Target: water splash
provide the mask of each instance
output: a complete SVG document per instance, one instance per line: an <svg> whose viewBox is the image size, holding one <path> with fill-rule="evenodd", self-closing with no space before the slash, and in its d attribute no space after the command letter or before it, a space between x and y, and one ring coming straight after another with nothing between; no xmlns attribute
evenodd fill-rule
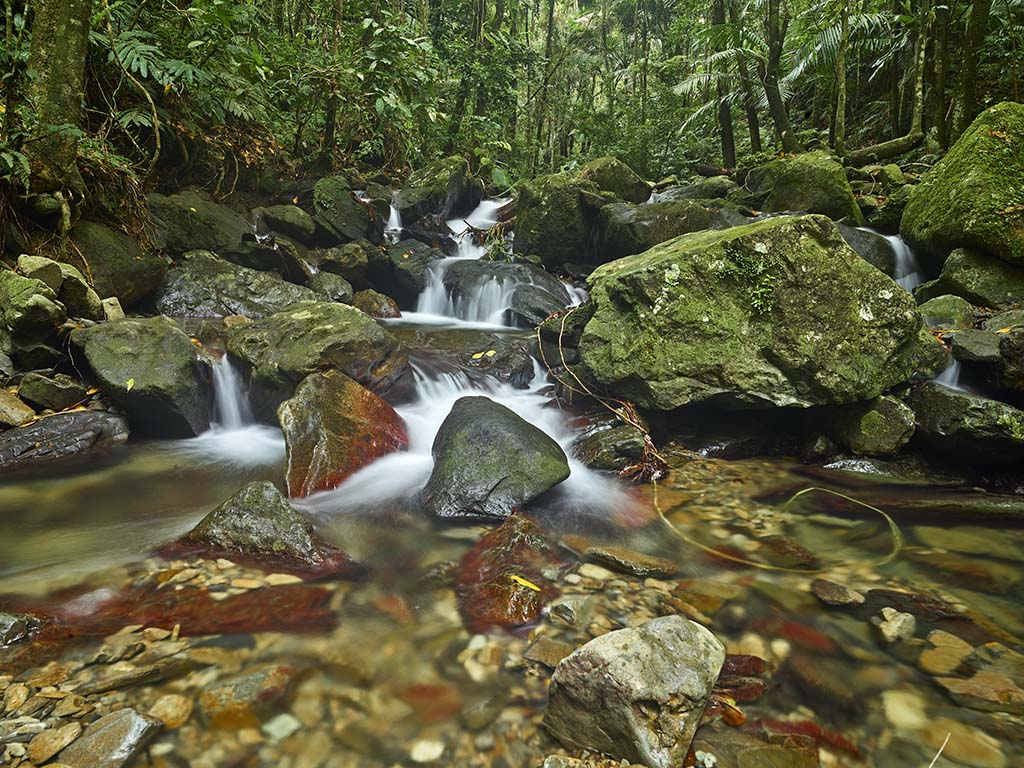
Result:
<svg viewBox="0 0 1024 768"><path fill-rule="evenodd" d="M385 227L385 236L388 242L393 244L399 242L401 238L402 228L402 224L401 215L393 200L390 206L389 217Z"/></svg>
<svg viewBox="0 0 1024 768"><path fill-rule="evenodd" d="M895 271L894 280L908 292L912 292L914 288L924 282L924 276L916 256L900 235L889 235L884 237L888 242L895 258Z"/></svg>
<svg viewBox="0 0 1024 768"><path fill-rule="evenodd" d="M961 392L970 393L970 389L961 382L962 370L961 362L954 357L949 364L934 380L934 381L947 387Z"/></svg>

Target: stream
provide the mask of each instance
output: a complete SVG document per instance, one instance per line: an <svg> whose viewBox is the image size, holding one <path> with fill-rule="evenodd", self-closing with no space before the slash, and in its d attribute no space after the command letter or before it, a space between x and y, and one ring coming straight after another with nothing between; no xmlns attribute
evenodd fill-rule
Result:
<svg viewBox="0 0 1024 768"><path fill-rule="evenodd" d="M145 638L143 653L158 659L164 643L187 643L197 667L178 677L108 693L143 712L165 696L201 703L217 682L261 664L296 670L287 697L277 698L257 721L244 716L208 728L197 714L157 735L138 764L157 766L387 766L391 765L540 766L548 755L567 754L541 727L552 657L600 634L672 612L709 622L730 652L765 659L772 674L752 674L732 694L746 724L733 728L716 719L698 731L695 749L728 755L757 739L810 739L826 766L927 766L949 733L949 743L934 767L1010 768L1024 763L1021 718L958 705L941 686L944 669L920 655L950 635L975 648L996 642L1019 651L1024 629L1024 531L1007 525L997 508L1013 500L959 486L957 478L922 473L917 481L835 467L813 470L790 457L726 460L697 456L673 442L662 451L673 472L660 484L633 486L571 458L583 411L556 398L552 381L539 361L521 389L471 368L456 350L462 339L521 338L528 333L507 324L508 302L514 283L494 278L467 300L453 301L443 284L444 272L455 261L482 258L487 247L472 243L468 227L488 229L505 200L491 200L448 225L458 245L453 255L432 265L415 310L385 323L411 348L417 396L397 409L409 428L409 449L380 458L336 487L295 504L314 520L319 533L371 568L362 580L323 583L321 604L254 599L244 609L254 631L233 631L233 621L208 610L207 620L228 630L190 637L187 625ZM57 593L74 595L74 610L99 615L112 597L153 582L178 595L184 606L198 589L233 598L299 586L223 559L202 566L152 555L249 481L281 479L286 451L279 428L254 422L239 370L226 354L214 365L215 425L189 441L132 441L90 467L0 479L0 593L32 605L55 605ZM677 574L653 578L568 558L551 608L529 633L470 634L464 627L453 590L439 575L465 554L487 527L438 525L417 512L417 497L432 469L431 444L454 401L468 394L485 394L552 436L570 457L571 477L531 508L552 539L618 547L676 562ZM102 635L58 645L34 663L60 665L74 674L94 675ZM879 638L880 610L892 606L915 615L919 628L912 643L890 644ZM905 541L892 558L893 534L876 510L817 491L786 504L797 491L813 486L834 490L894 516ZM862 598L837 606L824 603L811 588L817 578L849 586ZM903 241L894 243L901 285L910 290L922 277ZM394 207L386 231L396 240L402 228ZM807 766L794 758L771 766Z"/></svg>

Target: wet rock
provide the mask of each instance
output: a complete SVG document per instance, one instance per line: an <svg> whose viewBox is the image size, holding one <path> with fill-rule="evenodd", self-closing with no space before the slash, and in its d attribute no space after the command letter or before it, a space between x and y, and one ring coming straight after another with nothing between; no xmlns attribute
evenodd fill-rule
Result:
<svg viewBox="0 0 1024 768"><path fill-rule="evenodd" d="M0 429L8 427L18 427L32 420L35 416L35 411L17 396L6 390L0 388Z"/></svg>
<svg viewBox="0 0 1024 768"><path fill-rule="evenodd" d="M945 261L937 279L919 285L914 291L914 296L920 302L948 294L959 296L976 305L996 309L1007 309L1024 302L1024 266L1014 266L992 256L964 248L953 250Z"/></svg>
<svg viewBox="0 0 1024 768"><path fill-rule="evenodd" d="M207 251L189 251L168 270L156 294L155 305L159 312L176 317L220 317L234 315L259 318L285 310L301 301L316 301L321 298L315 291L285 281L274 273L254 270L231 263Z"/></svg>
<svg viewBox="0 0 1024 768"><path fill-rule="evenodd" d="M321 272L309 278L307 284L308 288L322 297L335 302L351 304L354 294L352 285L341 276L325 272Z"/></svg>
<svg viewBox="0 0 1024 768"><path fill-rule="evenodd" d="M882 619L877 625L882 638L887 643L892 644L909 640L913 637L916 630L916 620L913 614L902 612L890 607L886 607L881 610Z"/></svg>
<svg viewBox="0 0 1024 768"><path fill-rule="evenodd" d="M215 256L241 268L255 270L260 274L269 273L283 277L288 281L300 285L305 284L310 275L310 268L306 261L307 252L305 247L285 236L276 234L264 240L254 241L248 238L236 246L219 251ZM253 278L246 276L247 281Z"/></svg>
<svg viewBox="0 0 1024 768"><path fill-rule="evenodd" d="M315 261L317 268L321 272L336 275L343 278L354 286L366 287L369 264L369 259L366 248L359 243L348 243L324 250L316 256Z"/></svg>
<svg viewBox="0 0 1024 768"><path fill-rule="evenodd" d="M35 736L28 745L27 756L34 763L40 765L51 759L81 735L82 731L82 724L74 721L42 732Z"/></svg>
<svg viewBox="0 0 1024 768"><path fill-rule="evenodd" d="M569 174L553 174L534 179L521 187L518 203L515 238L513 244L515 253L540 258L546 267L556 269L568 263L587 262L592 249L591 238L596 216L595 212L585 201L585 195L597 195L597 185Z"/></svg>
<svg viewBox="0 0 1024 768"><path fill-rule="evenodd" d="M929 328L956 329L967 329L973 327L975 310L972 304L965 299L953 295L948 294L932 298L920 305L920 309L924 325Z"/></svg>
<svg viewBox="0 0 1024 768"><path fill-rule="evenodd" d="M524 263L491 262L480 260L463 260L452 263L445 272L443 280L444 285L456 307L469 304L483 292L495 287L504 293L511 286L515 286L509 297L509 312L512 320L525 327L534 327L554 312L565 309L570 304L570 298L562 282L539 267Z"/></svg>
<svg viewBox="0 0 1024 768"><path fill-rule="evenodd" d="M81 410L57 414L42 418L30 425L0 433L0 468L11 470L87 455L123 444L129 437L128 423L122 416L102 411Z"/></svg>
<svg viewBox="0 0 1024 768"><path fill-rule="evenodd" d="M345 478L382 456L408 448L408 433L403 419L382 399L338 371L311 374L300 383L291 399L282 404L278 412L288 451L286 478L289 495L294 498L337 487Z"/></svg>
<svg viewBox="0 0 1024 768"><path fill-rule="evenodd" d="M290 397L301 380L317 370L337 369L380 396L398 399L408 396L412 388L412 378L406 351L395 337L358 309L343 304L318 302L300 304L288 310L231 329L227 341L228 352L249 370L251 382L264 400L263 407L257 401L257 410L265 413Z"/></svg>
<svg viewBox="0 0 1024 768"><path fill-rule="evenodd" d="M643 553L621 546L591 541L582 537L570 536L563 536L560 543L578 554L581 558L590 560L620 573L627 573L641 577L666 577L679 572L679 566L675 561Z"/></svg>
<svg viewBox="0 0 1024 768"><path fill-rule="evenodd" d="M56 294L71 316L92 319L102 319L102 310L100 298L77 268L71 265L54 261L48 258L22 254L18 260L18 270L27 277L41 280Z"/></svg>
<svg viewBox="0 0 1024 768"><path fill-rule="evenodd" d="M883 457L896 455L910 440L915 431L915 416L913 410L896 398L886 395L868 402L844 407L836 414L831 435L840 445L856 454Z"/></svg>
<svg viewBox="0 0 1024 768"><path fill-rule="evenodd" d="M951 349L954 357L963 362L983 364L996 364L1001 361L1000 346L1001 336L993 331L973 329L963 329L954 334L951 341Z"/></svg>
<svg viewBox="0 0 1024 768"><path fill-rule="evenodd" d="M165 694L158 699L149 710L148 714L162 722L166 729L175 730L183 726L188 720L192 713L194 707L193 702L190 698L179 694Z"/></svg>
<svg viewBox="0 0 1024 768"><path fill-rule="evenodd" d="M601 190L613 193L617 197L629 203L642 204L651 196L651 187L629 166L614 157L602 157L590 161L581 166L579 173L580 178L595 183Z"/></svg>
<svg viewBox="0 0 1024 768"><path fill-rule="evenodd" d="M163 550L169 554L188 552L202 552L205 556L244 560L267 570L277 570L318 577L353 574L361 570L344 552L319 538L308 520L292 507L272 483L264 481L250 483L207 515L190 532Z"/></svg>
<svg viewBox="0 0 1024 768"><path fill-rule="evenodd" d="M461 560L456 578L456 589L460 611L470 632L484 632L493 626L514 630L532 625L539 619L543 606L557 594L557 588L543 574L557 562L555 552L536 523L522 512L514 512L499 526L483 536Z"/></svg>
<svg viewBox="0 0 1024 768"><path fill-rule="evenodd" d="M418 297L426 287L428 271L433 263L445 257L443 252L414 239L405 239L396 244L389 246L387 253L390 267L386 272L382 270L371 271L370 278L375 287L396 298L400 306L410 309L414 308Z"/></svg>
<svg viewBox="0 0 1024 768"><path fill-rule="evenodd" d="M85 400L87 396L87 390L81 383L64 374L56 374L51 378L32 371L23 377L19 386L19 395L26 400L35 404L41 408L59 411L66 409Z"/></svg>
<svg viewBox="0 0 1024 768"><path fill-rule="evenodd" d="M204 193L193 191L187 191L168 196L152 193L147 196L147 205L156 227L157 239L165 250L172 254L179 254L194 250L204 250L216 252L229 249L241 243L243 236L251 232L251 228L244 218L231 209L214 201Z"/></svg>
<svg viewBox="0 0 1024 768"><path fill-rule="evenodd" d="M1010 263L1024 265L1024 214L1016 208L1020 204L1019 181L1024 172L1024 105L1004 101L982 112L939 162L923 178L912 194L902 217L901 232L913 248L928 251L940 257L957 247L977 248Z"/></svg>
<svg viewBox="0 0 1024 768"><path fill-rule="evenodd" d="M846 606L859 605L865 601L864 596L855 590L838 583L819 578L812 581L812 592L824 603L834 606Z"/></svg>
<svg viewBox="0 0 1024 768"><path fill-rule="evenodd" d="M128 764L161 727L160 721L126 707L99 718L85 728L83 735L60 752L60 762L70 768L120 768Z"/></svg>
<svg viewBox="0 0 1024 768"><path fill-rule="evenodd" d="M935 382L929 382L913 390L906 400L916 414L917 434L928 447L940 452L979 462L1002 464L1012 464L1024 457L1024 412L1004 403L950 388Z"/></svg>
<svg viewBox="0 0 1024 768"><path fill-rule="evenodd" d="M351 305L373 318L382 319L397 318L401 316L401 312L396 302L388 296L371 289L355 292L352 298Z"/></svg>
<svg viewBox="0 0 1024 768"><path fill-rule="evenodd" d="M294 238L304 243L308 242L315 232L315 223L310 215L299 207L292 205L276 205L257 210L257 213L270 229Z"/></svg>
<svg viewBox="0 0 1024 768"><path fill-rule="evenodd" d="M31 616L0 611L0 648L19 642L27 638L38 626L38 621Z"/></svg>
<svg viewBox="0 0 1024 768"><path fill-rule="evenodd" d="M427 214L438 214L442 220L470 212L483 199L483 184L470 173L468 162L462 157L453 156L431 162L411 174L409 178L395 196L394 204L398 209L404 226L411 225Z"/></svg>
<svg viewBox="0 0 1024 768"><path fill-rule="evenodd" d="M207 724L216 728L257 728L273 712L275 707L288 693L296 672L294 668L282 665L268 665L242 674L216 684L201 693L199 699L200 710Z"/></svg>
<svg viewBox="0 0 1024 768"><path fill-rule="evenodd" d="M676 187L671 187L661 191L657 195L657 201L689 200L698 199L704 200L715 199L725 199L733 192L738 189L738 185L726 176L715 176L706 178L697 178L687 184Z"/></svg>
<svg viewBox="0 0 1024 768"><path fill-rule="evenodd" d="M724 229L750 222L750 217L734 204L723 201L699 200L681 200L643 205L634 205L627 203L614 203L602 207L598 215L597 230L596 263L603 263L648 250L658 244L683 234L708 229Z"/></svg>
<svg viewBox="0 0 1024 768"><path fill-rule="evenodd" d="M896 259L891 245L885 237L869 230L838 224L838 228L843 238L860 257L887 275L893 277L896 272Z"/></svg>
<svg viewBox="0 0 1024 768"><path fill-rule="evenodd" d="M195 345L173 322L163 316L143 319L126 319L75 330L71 335L72 345L82 351L105 394L126 412L134 432L155 437L189 437L205 431L209 426L209 401L196 376L197 362Z"/></svg>
<svg viewBox="0 0 1024 768"><path fill-rule="evenodd" d="M893 282L855 255L824 216L773 218L720 232L691 233L647 251L600 267L590 276L591 304L596 308L580 339L579 352L592 380L609 392L646 408L670 410L689 403L707 401L718 404L796 406L869 400L910 377L941 347L923 330L914 301Z"/></svg>
<svg viewBox="0 0 1024 768"><path fill-rule="evenodd" d="M365 238L376 244L382 243L384 222L371 206L357 199L352 193L347 180L340 176L332 176L318 180L314 187L314 208L318 225L327 233L329 242L343 243Z"/></svg>
<svg viewBox="0 0 1024 768"><path fill-rule="evenodd" d="M944 743L943 758L973 768L1009 768L1011 764L1004 753L998 740L984 731L968 724L946 717L936 717L929 722L929 727L920 734L921 738L933 753L937 753ZM946 741L947 733L950 738Z"/></svg>
<svg viewBox="0 0 1024 768"><path fill-rule="evenodd" d="M439 333L433 332L429 329L403 328L393 331L408 347L416 349L417 353L434 360L439 369L446 369L453 361L457 361L460 367L491 376L521 389L527 387L533 380L535 373L534 362L536 350L531 333L491 332L473 329L454 329Z"/></svg>
<svg viewBox="0 0 1024 768"><path fill-rule="evenodd" d="M150 295L158 286L168 264L166 258L150 250L146 250L132 237L95 222L81 221L68 234L81 255L68 256L68 261L73 262L80 258L88 265L88 272L94 289L101 298L116 297L124 307L129 307ZM197 247L192 240L186 240L184 250Z"/></svg>
<svg viewBox="0 0 1024 768"><path fill-rule="evenodd" d="M611 471L620 471L641 461L644 455L645 445L643 432L631 425L620 424L606 428L598 428L580 439L573 447L574 456L592 469Z"/></svg>
<svg viewBox="0 0 1024 768"><path fill-rule="evenodd" d="M20 343L28 343L48 340L55 335L56 327L66 319L67 315L63 304L59 303L56 294L42 281L27 278L0 267L0 349L4 343L5 334L15 345L6 351L10 351Z"/></svg>
<svg viewBox="0 0 1024 768"><path fill-rule="evenodd" d="M559 662L575 650L575 646L555 640L545 635L541 635L524 652L525 659L539 663L552 669L556 667Z"/></svg>
<svg viewBox="0 0 1024 768"><path fill-rule="evenodd" d="M764 199L763 210L767 212L801 212L822 214L834 220L844 219L854 224L863 224L863 218L849 185L843 166L823 152L808 152L797 156L780 158L751 171L747 177L746 186L754 190L754 195Z"/></svg>
<svg viewBox="0 0 1024 768"><path fill-rule="evenodd" d="M544 725L559 741L571 748L591 749L656 768L673 768L684 762L702 713L725 658L724 647L707 629L680 616L669 616L651 620L637 627L615 631L592 640L560 663L552 677Z"/></svg>
<svg viewBox="0 0 1024 768"><path fill-rule="evenodd" d="M999 368L999 381L1003 387L1018 392L1024 392L1024 328L1016 328L1002 335L999 346L1000 357Z"/></svg>
<svg viewBox="0 0 1024 768"><path fill-rule="evenodd" d="M568 477L569 469L564 452L554 440L507 408L485 397L463 397L456 402L437 433L432 449L434 468L422 494L422 502L428 512L442 518L504 518L516 507L527 504Z"/></svg>

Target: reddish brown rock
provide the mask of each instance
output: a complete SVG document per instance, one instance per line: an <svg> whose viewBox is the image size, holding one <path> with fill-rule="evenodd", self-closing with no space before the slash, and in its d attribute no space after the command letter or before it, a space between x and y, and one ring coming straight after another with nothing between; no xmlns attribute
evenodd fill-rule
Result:
<svg viewBox="0 0 1024 768"><path fill-rule="evenodd" d="M557 594L557 588L541 573L557 564L557 557L553 547L547 542L541 529L531 518L518 511L514 511L502 524L485 535L462 559L456 583L460 611L470 632L482 632L495 626L513 630L525 628L538 621L543 605Z"/></svg>
<svg viewBox="0 0 1024 768"><path fill-rule="evenodd" d="M408 448L408 435L404 421L385 401L339 371L328 371L307 376L298 386L293 397L281 405L278 414L288 448L287 486L290 497L304 497L318 491L329 490L338 486L350 475L382 456Z"/></svg>
<svg viewBox="0 0 1024 768"><path fill-rule="evenodd" d="M207 725L218 728L230 728L259 727L263 719L269 715L276 703L285 696L296 673L294 668L282 665L271 665L253 670L218 684L202 693L199 698L200 708Z"/></svg>

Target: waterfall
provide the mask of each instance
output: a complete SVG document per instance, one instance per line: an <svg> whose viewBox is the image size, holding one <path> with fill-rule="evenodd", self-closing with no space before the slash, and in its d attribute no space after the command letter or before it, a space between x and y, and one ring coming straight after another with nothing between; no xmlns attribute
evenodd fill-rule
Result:
<svg viewBox="0 0 1024 768"><path fill-rule="evenodd" d="M894 280L902 287L910 293L925 280L916 256L900 235L885 236L895 257L895 273Z"/></svg>
<svg viewBox="0 0 1024 768"><path fill-rule="evenodd" d="M394 205L394 201L391 202L389 216L385 229L385 236L389 243L397 243L401 240L402 224L401 217L399 209Z"/></svg>
<svg viewBox="0 0 1024 768"><path fill-rule="evenodd" d="M248 400L248 396L244 388L237 370L226 353L218 359L214 359L211 367L213 379L215 400L214 405L214 421L217 427L225 431L238 430L252 423L252 415Z"/></svg>
<svg viewBox="0 0 1024 768"><path fill-rule="evenodd" d="M961 383L961 377L962 367L960 361L953 357L949 364L934 380L935 382L956 390L969 393L969 389Z"/></svg>

